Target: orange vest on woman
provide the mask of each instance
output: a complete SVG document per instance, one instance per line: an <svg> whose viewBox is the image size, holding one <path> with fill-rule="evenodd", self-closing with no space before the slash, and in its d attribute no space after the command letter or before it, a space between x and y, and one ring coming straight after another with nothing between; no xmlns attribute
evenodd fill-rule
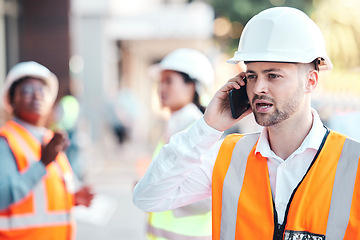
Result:
<svg viewBox="0 0 360 240"><path fill-rule="evenodd" d="M293 240L297 239L336 240L344 239L349 240L360 239L360 172L359 168L360 148L360 143L330 130L326 136L305 176L293 192L287 207L283 224L278 224L276 211L273 203L266 157L262 157L260 153L255 154L259 134L239 135L229 135L224 141L221 147L214 167L212 184L213 198L213 240L220 240L246 240L250 239L273 240L278 239Z"/></svg>
<svg viewBox="0 0 360 240"><path fill-rule="evenodd" d="M65 154L59 153L54 162L50 163L46 168L47 173L35 187L26 197L19 201L10 205L7 209L0 211L0 239L25 240L43 239L46 240L57 240L74 239L74 222L71 215L71 210L74 204L73 191L72 171ZM13 121L8 121L5 126L0 129L0 135L6 138L15 157L18 169L20 173L24 173L32 163L39 160L41 156L41 143L27 130L19 124ZM54 134L49 130L45 137L45 142L49 141Z"/></svg>

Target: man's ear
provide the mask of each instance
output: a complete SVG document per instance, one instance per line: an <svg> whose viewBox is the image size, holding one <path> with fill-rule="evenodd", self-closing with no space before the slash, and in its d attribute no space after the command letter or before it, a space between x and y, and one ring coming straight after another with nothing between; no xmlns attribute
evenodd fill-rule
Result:
<svg viewBox="0 0 360 240"><path fill-rule="evenodd" d="M307 74L305 86L305 91L306 93L310 93L313 92L317 85L318 81L319 74L318 71L314 70L312 70Z"/></svg>

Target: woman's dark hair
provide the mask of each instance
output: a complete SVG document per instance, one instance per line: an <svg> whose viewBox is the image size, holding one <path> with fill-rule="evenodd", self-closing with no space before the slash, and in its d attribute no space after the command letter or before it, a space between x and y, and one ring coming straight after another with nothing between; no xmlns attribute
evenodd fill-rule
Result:
<svg viewBox="0 0 360 240"><path fill-rule="evenodd" d="M193 98L193 102L198 108L202 113L204 113L206 108L200 104L200 97L197 91L195 89L195 93ZM192 78L187 74L182 72L178 72L183 78L185 83L192 83L196 84L196 82L197 80Z"/></svg>

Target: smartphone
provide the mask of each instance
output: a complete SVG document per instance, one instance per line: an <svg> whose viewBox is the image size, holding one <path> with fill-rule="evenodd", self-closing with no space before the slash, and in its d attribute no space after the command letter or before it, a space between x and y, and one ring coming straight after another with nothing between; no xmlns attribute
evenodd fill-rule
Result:
<svg viewBox="0 0 360 240"><path fill-rule="evenodd" d="M245 85L238 89L232 89L229 94L230 110L231 108L232 117L235 119L239 118L246 110L250 108L250 105L249 100L247 94ZM246 79L244 79L245 83L246 85Z"/></svg>

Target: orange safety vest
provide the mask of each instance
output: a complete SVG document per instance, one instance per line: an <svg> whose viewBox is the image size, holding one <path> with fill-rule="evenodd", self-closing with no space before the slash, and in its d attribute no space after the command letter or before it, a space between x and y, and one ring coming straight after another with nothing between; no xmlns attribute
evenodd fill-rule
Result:
<svg viewBox="0 0 360 240"><path fill-rule="evenodd" d="M306 174L293 192L287 207L283 224L278 224L277 215L272 198L270 183L266 158L255 152L259 134L239 135L229 135L224 141L221 147L214 167L212 184L213 198L213 240L231 240L256 239L269 240L278 239L293 240L297 239L336 240L344 239L349 240L360 239L360 169L359 165L360 151L360 143L334 131L328 131L317 153Z"/></svg>
<svg viewBox="0 0 360 240"><path fill-rule="evenodd" d="M7 209L0 211L0 240L6 239L19 240L31 240L35 239L48 240L56 240L75 239L74 235L74 222L71 215L71 210L74 204L74 199L72 191L72 171L65 154L59 153L54 162L50 163L46 168L47 173L35 187L26 197L19 201L10 205ZM41 143L27 130L19 124L13 121L8 121L5 126L0 129L0 136L5 137L15 157L17 166L20 173L26 172L30 165L40 159L41 155ZM45 143L49 141L54 134L49 130L44 139Z"/></svg>

